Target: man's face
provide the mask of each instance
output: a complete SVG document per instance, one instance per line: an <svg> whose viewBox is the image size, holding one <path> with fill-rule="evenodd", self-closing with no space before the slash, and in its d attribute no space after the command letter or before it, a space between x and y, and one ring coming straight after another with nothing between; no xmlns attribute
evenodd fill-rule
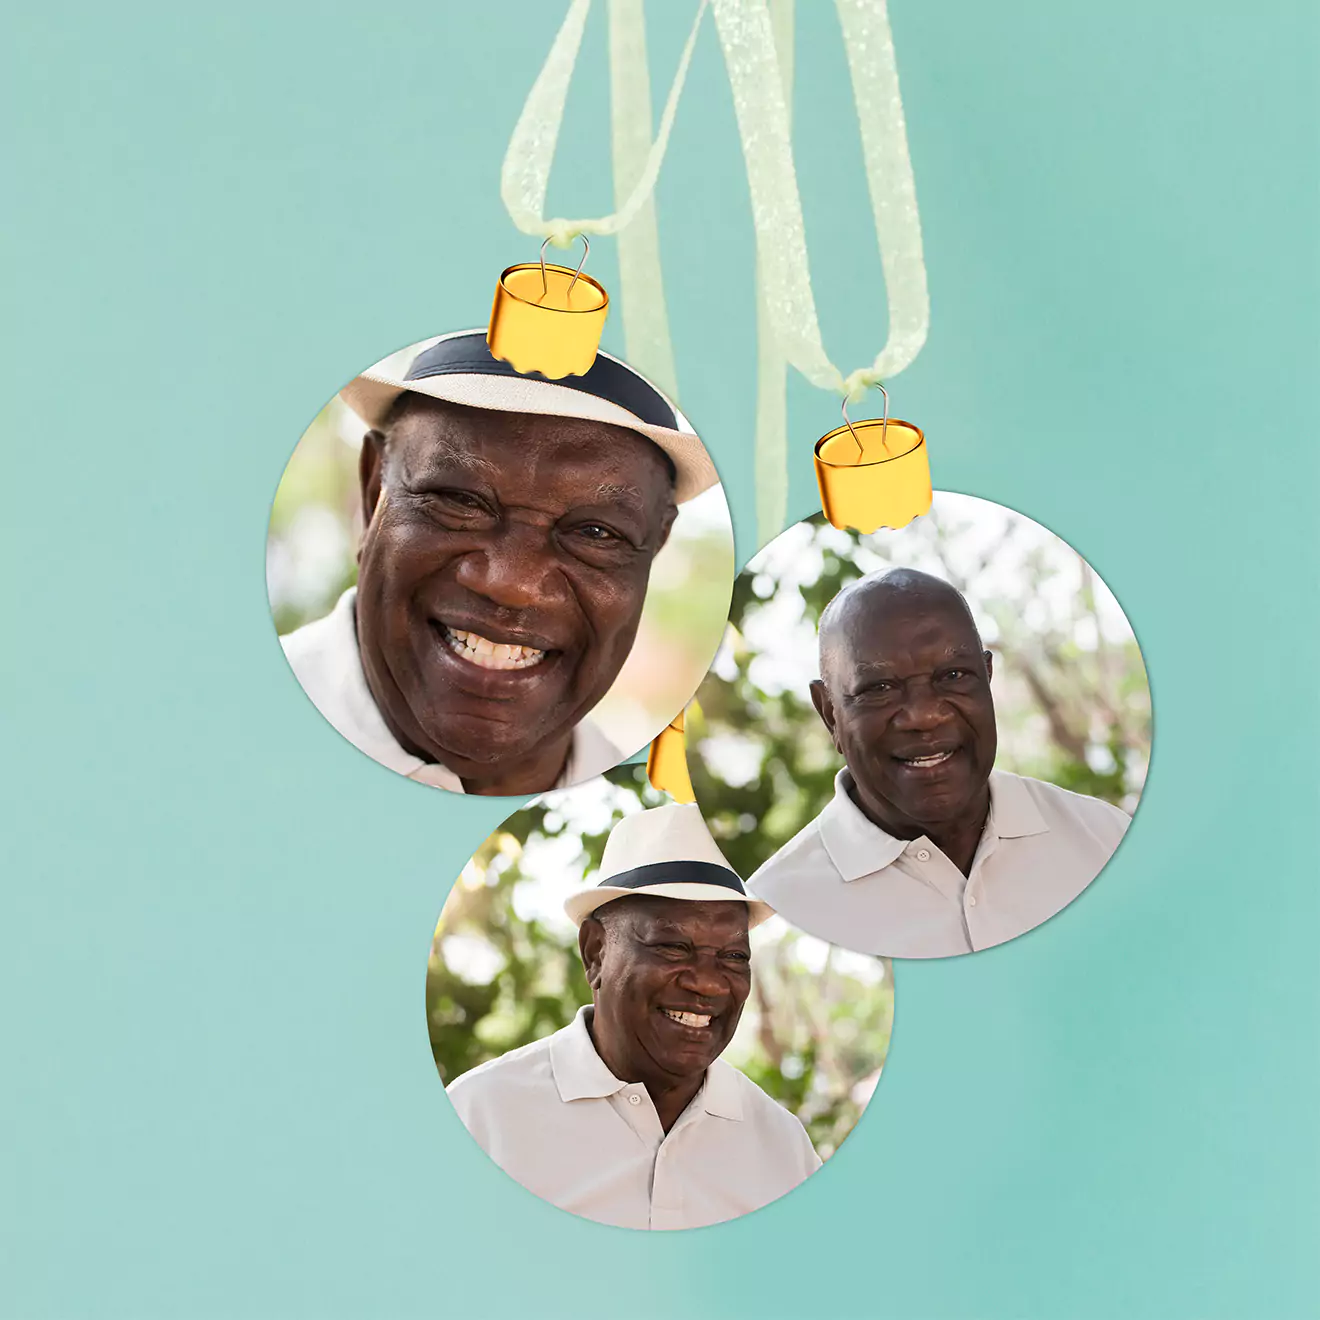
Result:
<svg viewBox="0 0 1320 1320"><path fill-rule="evenodd" d="M663 544L674 515L671 478L661 450L634 433L602 423L471 409L411 398L385 444L375 432L364 445L363 486L368 522L361 547L357 613L359 643L368 683L392 731L409 750L476 781L556 748L561 759L572 728L606 693L628 656L640 619L652 560Z"/></svg>
<svg viewBox="0 0 1320 1320"><path fill-rule="evenodd" d="M728 901L697 902L642 896L614 901L622 906L606 917L607 929L587 919L581 941L584 963L595 1000L593 1030L599 1049L629 1074L622 1079L670 1086L703 1073L725 1049L734 1033L751 986L747 904Z"/></svg>
<svg viewBox="0 0 1320 1320"><path fill-rule="evenodd" d="M841 619L824 680L812 685L813 699L853 777L862 806L879 822L915 833L956 822L984 807L985 791L998 746L990 682L991 662L969 617L956 600L897 598L876 593L851 603Z"/></svg>

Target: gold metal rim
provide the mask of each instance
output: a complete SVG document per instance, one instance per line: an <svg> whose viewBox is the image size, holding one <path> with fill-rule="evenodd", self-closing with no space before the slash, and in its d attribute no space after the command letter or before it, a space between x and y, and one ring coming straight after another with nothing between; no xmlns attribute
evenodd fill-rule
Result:
<svg viewBox="0 0 1320 1320"><path fill-rule="evenodd" d="M924 446L924 434L920 428L899 419L889 418L886 429L903 428L916 434L915 443L902 452L881 458L849 463L832 462L822 456L822 449L830 441L859 427L881 424L878 419L853 423L836 428L817 441L814 450L817 462L829 469L839 471L872 467L894 462L909 456Z"/></svg>
<svg viewBox="0 0 1320 1320"><path fill-rule="evenodd" d="M541 310L570 315L597 315L608 306L609 296L603 286L591 276L584 273L577 273L577 280L589 285L600 293L602 301L598 306L587 308L547 308L541 303L523 298L508 286L507 277L516 272L541 270L540 262L518 263L506 269L501 274L499 284L505 295L519 304ZM546 263L545 270L573 276L576 272L571 268L552 263Z"/></svg>

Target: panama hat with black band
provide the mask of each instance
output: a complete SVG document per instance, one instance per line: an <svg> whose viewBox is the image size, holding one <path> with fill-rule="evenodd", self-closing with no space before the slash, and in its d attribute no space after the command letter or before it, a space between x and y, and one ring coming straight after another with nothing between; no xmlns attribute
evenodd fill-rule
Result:
<svg viewBox="0 0 1320 1320"><path fill-rule="evenodd" d="M564 904L565 913L578 925L601 906L621 898L646 895L688 901L735 901L747 904L749 930L775 914L769 905L748 895L738 874L729 866L711 835L696 804L670 804L627 815L613 828L606 843L596 884L571 896Z"/></svg>
<svg viewBox="0 0 1320 1320"><path fill-rule="evenodd" d="M495 411L575 418L615 425L632 431L655 443L668 457L675 470L675 503L684 503L717 483L719 477L702 443L673 405L646 379L618 359L601 351L587 373L552 381L536 373L521 373L489 352L484 329L449 334L418 354L402 377L374 369L362 373L340 392L340 399L371 428L382 429L398 397L406 391L465 406Z"/></svg>

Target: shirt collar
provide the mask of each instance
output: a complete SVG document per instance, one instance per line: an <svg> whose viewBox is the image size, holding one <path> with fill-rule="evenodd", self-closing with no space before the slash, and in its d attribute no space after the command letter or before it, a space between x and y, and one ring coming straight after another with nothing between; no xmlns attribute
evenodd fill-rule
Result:
<svg viewBox="0 0 1320 1320"><path fill-rule="evenodd" d="M991 810L987 830L1000 838L1026 837L1047 832L1049 827L1022 778L1009 772L993 771L990 778Z"/></svg>
<svg viewBox="0 0 1320 1320"><path fill-rule="evenodd" d="M613 1074L597 1052L587 1027L587 1015L593 1011L589 1005L580 1007L572 1022L551 1037L549 1049L552 1073L561 1100L565 1102L588 1098L604 1098L615 1094L627 1085ZM720 1059L707 1072L695 1102L708 1114L736 1121L743 1120L742 1098L736 1071Z"/></svg>
<svg viewBox="0 0 1320 1320"><path fill-rule="evenodd" d="M819 835L831 861L845 882L856 880L893 864L913 841L896 838L871 821L852 799L848 791L851 779L846 767L836 775L834 796L818 817ZM1021 778L1008 772L992 771L990 778L990 811L985 833L987 837L1003 838L1024 837L1047 832L1048 826Z"/></svg>
<svg viewBox="0 0 1320 1320"><path fill-rule="evenodd" d="M385 767L420 782L461 794L465 791L458 776L444 766L421 760L401 747L387 726L367 684L361 662L355 615L356 586L343 593L327 620L330 646L336 658L336 690L345 722L352 729L351 742ZM561 787L595 775L623 759L623 755L594 724L584 719L574 729L566 768L554 787ZM331 720L340 728L340 719Z"/></svg>
<svg viewBox="0 0 1320 1320"><path fill-rule="evenodd" d="M740 1122L744 1117L742 1099L742 1092L737 1071L721 1059L717 1059L708 1070L699 1100L706 1112L710 1115Z"/></svg>
<svg viewBox="0 0 1320 1320"><path fill-rule="evenodd" d="M328 619L330 634L329 642L336 658L337 691L353 730L355 744L375 760L398 773L409 776L425 767L427 763L405 751L391 733L383 718L366 682L357 637L355 614L356 587L350 587L340 598ZM438 765L436 770L452 779L454 791L462 792L461 781ZM449 782L438 784L450 789Z"/></svg>
<svg viewBox="0 0 1320 1320"><path fill-rule="evenodd" d="M587 1015L593 1011L590 1006L580 1007L572 1022L550 1038L550 1060L556 1086L563 1101L568 1102L579 1099L607 1097L622 1089L626 1083L615 1077L596 1051L587 1026Z"/></svg>
<svg viewBox="0 0 1320 1320"><path fill-rule="evenodd" d="M844 881L853 881L890 865L903 853L908 841L897 839L872 822L854 802L848 792L851 777L846 767L836 774L834 795L818 818L819 835L832 863Z"/></svg>

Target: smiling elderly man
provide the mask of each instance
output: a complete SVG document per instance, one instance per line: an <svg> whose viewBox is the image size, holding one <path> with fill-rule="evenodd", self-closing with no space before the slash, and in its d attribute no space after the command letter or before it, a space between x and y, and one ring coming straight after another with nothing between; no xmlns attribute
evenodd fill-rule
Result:
<svg viewBox="0 0 1320 1320"><path fill-rule="evenodd" d="M812 934L861 952L914 959L973 952L1002 942L1037 926L1076 898L1105 865L1124 835L1130 818L1115 806L1041 781L995 770L997 730L990 684L992 665L965 600L951 585L926 573L900 569L865 577L837 594L822 616L819 631L821 678L810 684L813 702L845 763L828 806L751 877L747 886L791 922Z"/></svg>
<svg viewBox="0 0 1320 1320"><path fill-rule="evenodd" d="M417 357L402 380L369 371L341 392L342 400L368 424L359 466L364 525L357 587L346 592L330 615L283 638L288 662L311 699L339 732L374 759L414 779L458 792L522 795L577 782L613 767L624 755L585 717L614 683L630 651L641 619L652 562L669 535L678 506L718 480L703 446L645 379L604 353L586 374L556 382L518 372L491 356L481 331L444 337Z"/></svg>
<svg viewBox="0 0 1320 1320"><path fill-rule="evenodd" d="M642 1229L699 1227L747 1214L788 1192L821 1165L803 1126L749 1079L719 1058L732 1038L751 987L749 929L772 914L764 904L749 899L708 833L698 809L692 804L664 806L623 818L607 840L599 885L569 898L565 910L579 925L579 948L594 1000L562 1031L484 1064L453 1081L447 1093L471 1134L498 1165L524 1187L563 1209L604 1223Z"/></svg>

